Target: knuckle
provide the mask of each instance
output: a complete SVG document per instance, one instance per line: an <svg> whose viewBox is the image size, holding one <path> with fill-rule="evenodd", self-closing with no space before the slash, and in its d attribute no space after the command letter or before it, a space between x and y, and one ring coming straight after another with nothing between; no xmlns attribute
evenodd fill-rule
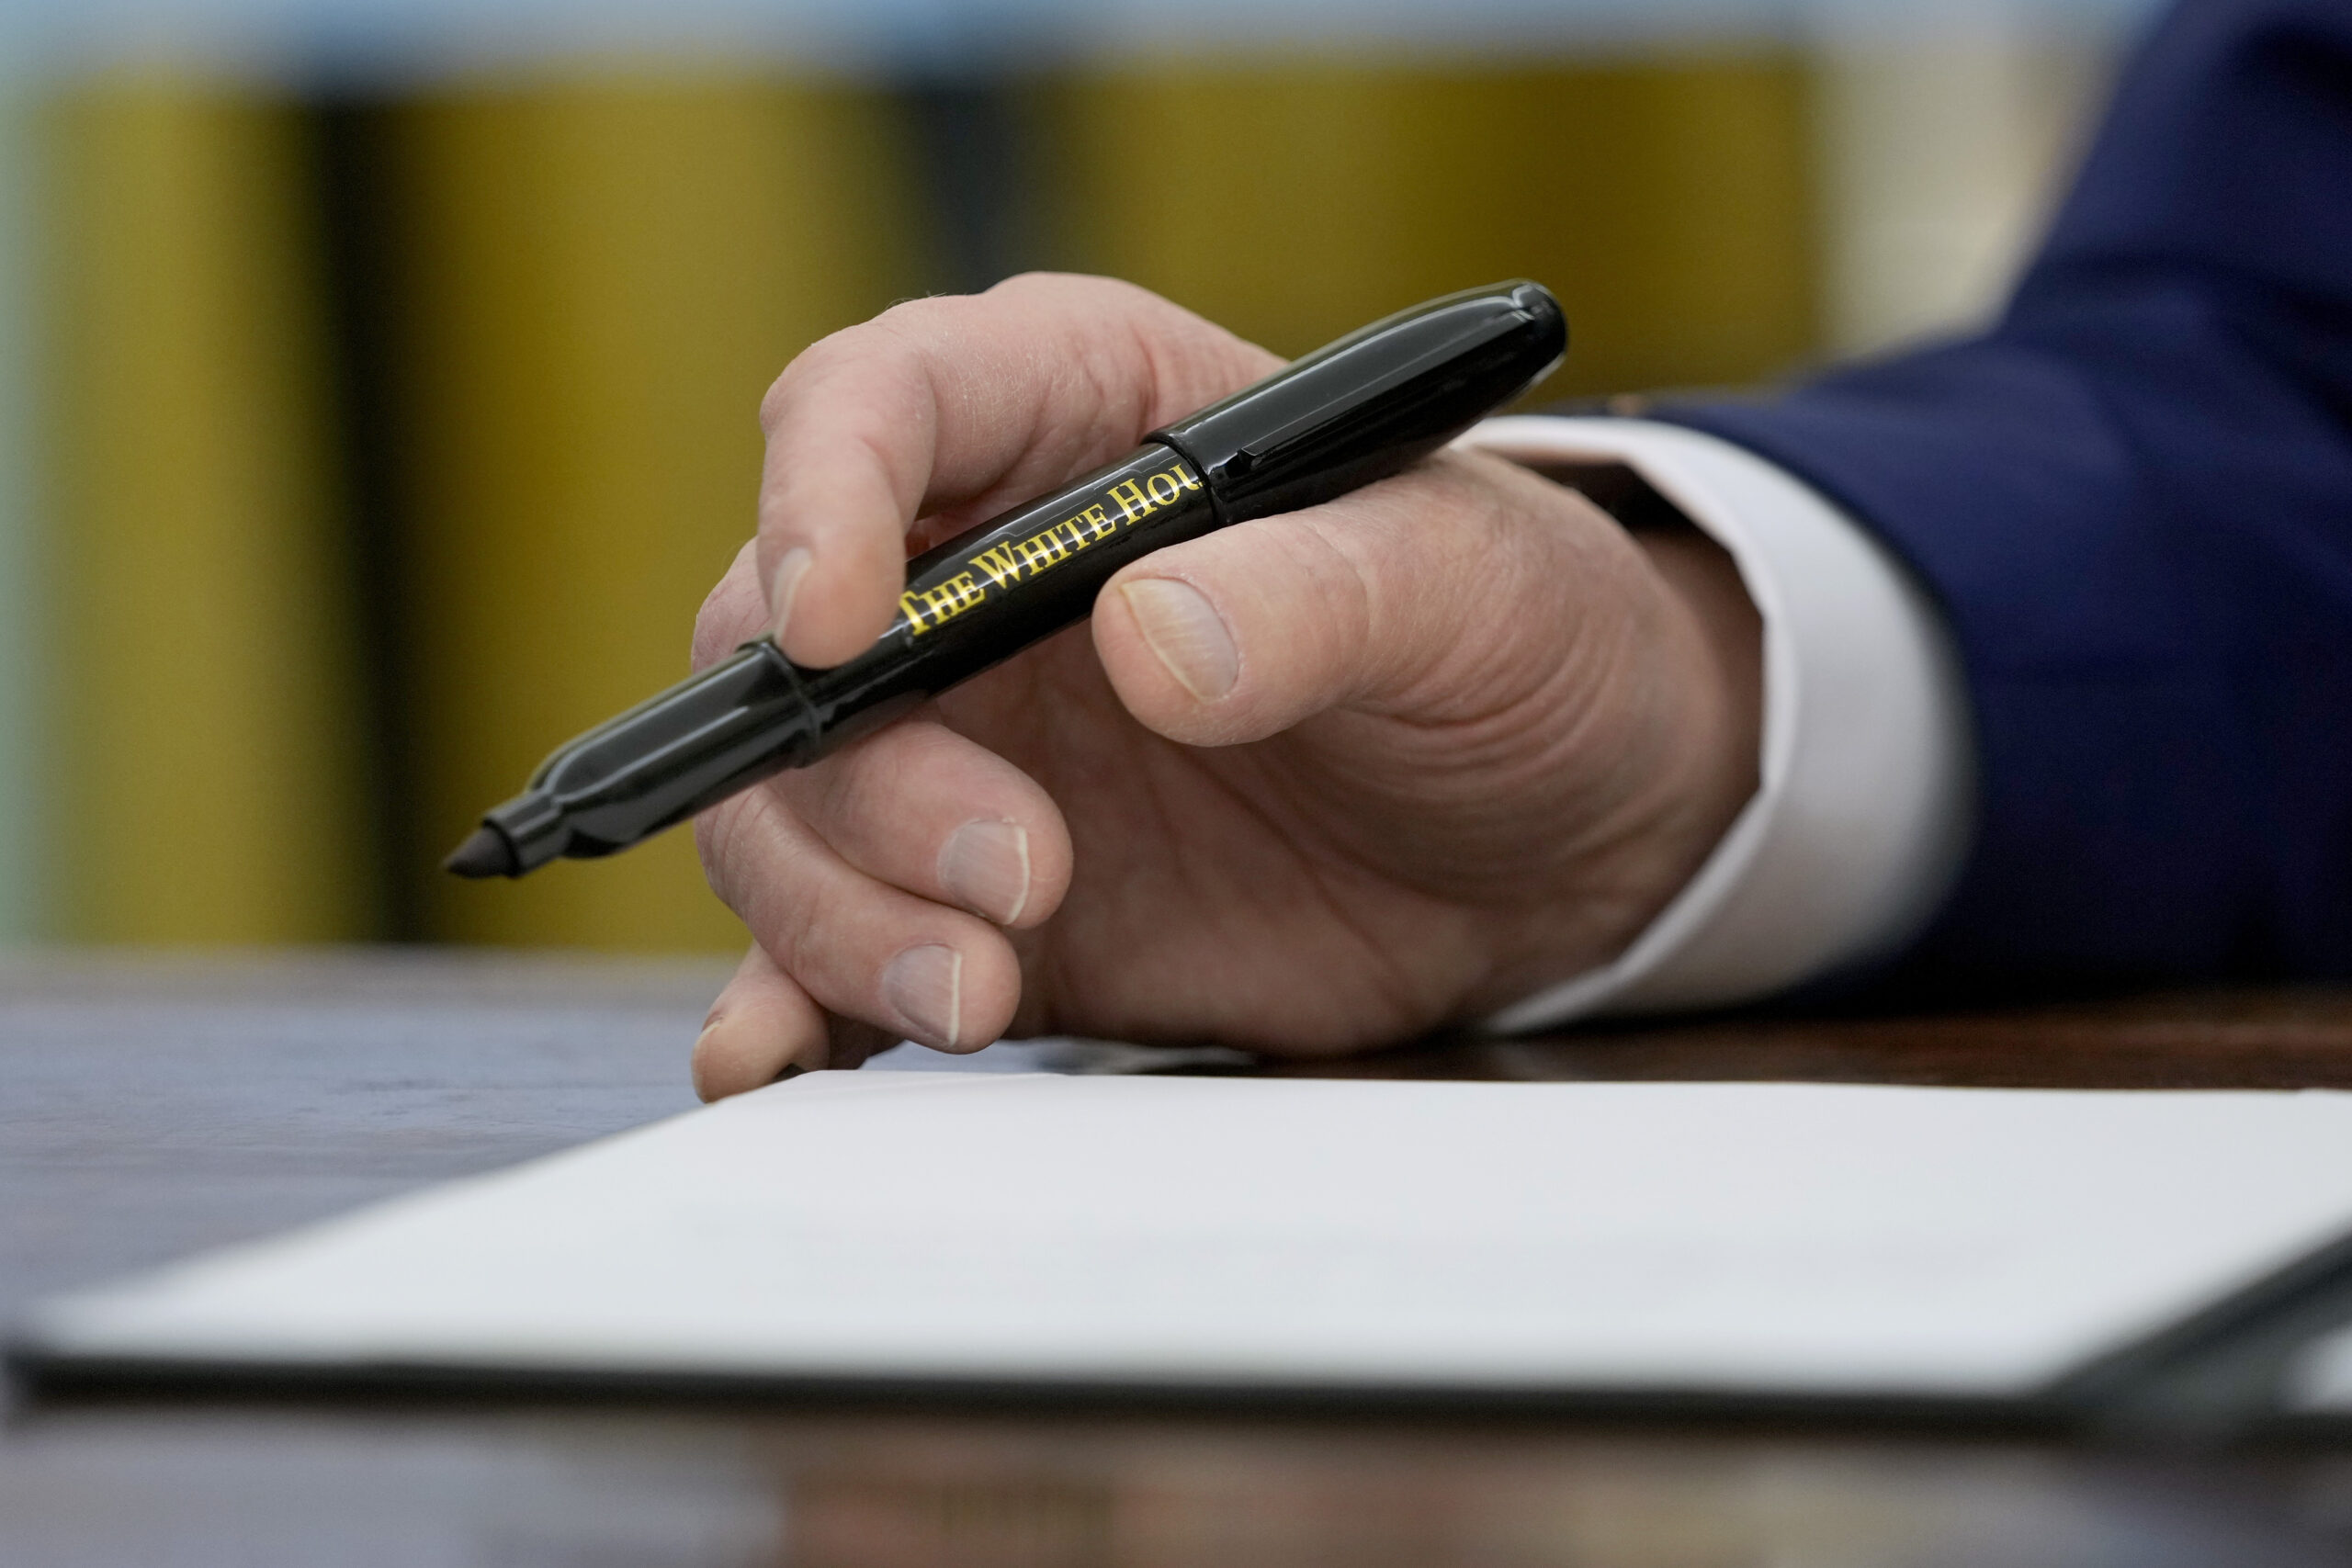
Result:
<svg viewBox="0 0 2352 1568"><path fill-rule="evenodd" d="M838 341L845 333L835 333L808 346L796 355L771 383L762 398L759 421L763 431L772 437L800 400L809 382L821 378L840 354Z"/></svg>
<svg viewBox="0 0 2352 1568"><path fill-rule="evenodd" d="M973 297L927 296L897 302L864 325L848 331L859 334L855 346L859 357L869 360L882 355L897 360L902 371L921 365L944 344L954 340L963 328L993 313Z"/></svg>
<svg viewBox="0 0 2352 1568"><path fill-rule="evenodd" d="M820 397L818 389L844 369L868 361L878 352L888 352L895 338L888 329L892 315L907 307L900 306L865 321L831 333L800 351L770 384L760 403L761 428L771 437L803 402Z"/></svg>
<svg viewBox="0 0 2352 1568"><path fill-rule="evenodd" d="M783 418L792 393L789 383L792 372L788 367L773 379L762 396L757 415L760 427L764 434L772 434Z"/></svg>
<svg viewBox="0 0 2352 1568"><path fill-rule="evenodd" d="M697 852L706 880L714 895L740 915L743 912L735 894L740 861L737 848L743 810L742 796L737 796L704 811L695 818L694 827Z"/></svg>
<svg viewBox="0 0 2352 1568"><path fill-rule="evenodd" d="M739 794L702 813L695 820L697 847L711 890L753 930L754 935L773 951L781 933L763 869L773 867L793 839L783 818L789 811L764 784ZM784 914L786 920L797 901L785 900Z"/></svg>
<svg viewBox="0 0 2352 1568"><path fill-rule="evenodd" d="M872 807L868 795L859 786L863 742L853 742L851 746L814 765L780 775L776 783L799 818L830 843L854 842L866 829L865 814Z"/></svg>
<svg viewBox="0 0 2352 1568"><path fill-rule="evenodd" d="M1382 623L1385 609L1377 573L1356 543L1352 532L1315 526L1295 532L1291 546L1298 559L1302 581L1315 599L1315 615L1302 623L1317 630L1322 660L1343 684L1358 679L1375 642L1374 628Z"/></svg>
<svg viewBox="0 0 2352 1568"><path fill-rule="evenodd" d="M1058 299L1108 284L1113 280L1039 269L1033 269L1006 276L983 292L984 296L995 296L1003 300L1020 300L1036 297Z"/></svg>

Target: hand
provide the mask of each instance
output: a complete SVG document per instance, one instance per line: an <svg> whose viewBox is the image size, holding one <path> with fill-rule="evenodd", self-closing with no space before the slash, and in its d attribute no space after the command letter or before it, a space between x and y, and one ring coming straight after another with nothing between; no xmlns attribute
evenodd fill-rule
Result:
<svg viewBox="0 0 2352 1568"><path fill-rule="evenodd" d="M695 1050L695 1085L707 1099L766 1084L787 1067L850 1065L900 1034L945 1050L973 1050L1009 1032L1227 1043L1300 1055L1360 1050L1484 1013L1613 957L1690 878L1756 785L1758 623L1726 557L1696 536L1631 536L1574 492L1496 457L1449 452L1327 506L1237 525L1131 563L1101 592L1092 617L810 769L786 773L704 814L696 827L708 876L755 939ZM890 624L908 554L1131 450L1142 434L1276 369L1277 358L1142 290L1104 279L1031 275L972 298L920 299L817 344L784 371L762 407L767 446L757 535L707 601L695 630L698 665L769 628L794 660L829 666L862 651Z"/></svg>

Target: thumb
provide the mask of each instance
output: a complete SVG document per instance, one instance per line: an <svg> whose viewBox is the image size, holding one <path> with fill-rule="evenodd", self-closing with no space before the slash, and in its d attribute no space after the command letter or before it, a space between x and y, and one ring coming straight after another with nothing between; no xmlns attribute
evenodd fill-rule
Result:
<svg viewBox="0 0 2352 1568"><path fill-rule="evenodd" d="M1642 558L1616 525L1574 492L1498 458L1450 452L1403 475L1324 506L1234 526L1149 556L1114 576L1098 597L1092 625L1099 657L1122 702L1147 728L1188 745L1227 745L1267 738L1325 710L1347 705L1438 722L1510 707L1573 670L1578 649L1610 643L1590 622L1623 618L1644 600Z"/></svg>

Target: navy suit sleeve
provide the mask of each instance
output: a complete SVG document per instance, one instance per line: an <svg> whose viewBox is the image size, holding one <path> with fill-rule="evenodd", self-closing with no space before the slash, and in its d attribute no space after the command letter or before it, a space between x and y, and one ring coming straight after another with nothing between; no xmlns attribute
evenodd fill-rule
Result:
<svg viewBox="0 0 2352 1568"><path fill-rule="evenodd" d="M1668 415L1758 450L1840 502L1903 556L1947 611L1971 693L1981 773L1975 841L1954 892L1901 973L1994 983L2096 976L2338 976L2352 974L2352 0L2192 0L2171 14L2139 52L2052 234L2002 320L1984 337L1835 375L1768 404L1685 409Z"/></svg>

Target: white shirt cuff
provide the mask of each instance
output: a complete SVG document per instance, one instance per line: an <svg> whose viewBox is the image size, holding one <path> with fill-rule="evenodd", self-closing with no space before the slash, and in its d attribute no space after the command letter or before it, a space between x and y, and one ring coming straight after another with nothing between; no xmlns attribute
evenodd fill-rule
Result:
<svg viewBox="0 0 2352 1568"><path fill-rule="evenodd" d="M1965 689L1939 611L1908 572L1864 529L1794 477L1745 449L1696 431L1634 420L1517 416L1487 421L1462 443L1531 465L1624 463L1732 556L1763 621L1763 705L1759 788L1691 881L1616 960L1503 1010L1488 1025L1507 1032L1544 1028L1586 1015L1679 1011L1747 1002L1892 954L1925 926L1955 876L1973 820L1973 756Z"/></svg>

